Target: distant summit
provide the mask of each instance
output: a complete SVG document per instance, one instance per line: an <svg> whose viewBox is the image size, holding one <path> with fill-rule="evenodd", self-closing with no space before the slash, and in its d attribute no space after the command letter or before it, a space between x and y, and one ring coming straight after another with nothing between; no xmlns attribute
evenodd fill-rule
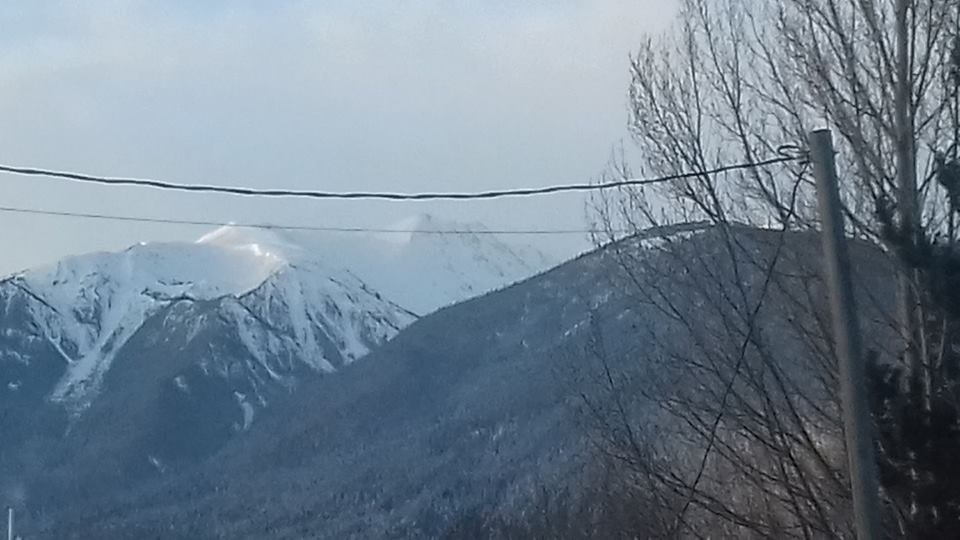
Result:
<svg viewBox="0 0 960 540"><path fill-rule="evenodd" d="M481 223L465 223L443 220L429 214L416 214L395 223L384 229L399 232L339 233L256 229L226 226L204 235L196 242L279 257L291 264L298 264L307 261L345 268L390 300L419 315L424 315L440 308L521 280L547 269L560 261L552 260L532 245L512 241L495 234L487 234L488 229Z"/></svg>
<svg viewBox="0 0 960 540"><path fill-rule="evenodd" d="M172 363L183 362L182 351L193 350L185 365L220 366L224 377L245 381L234 390L263 405L259 387L283 381L303 368L316 372L330 372L361 357L388 340L418 316L523 279L545 269L550 263L532 247L511 245L489 234L435 234L439 231L482 230L482 225L445 222L423 213L394 226L405 233L334 233L259 229L230 226L217 228L191 243L141 243L119 252L103 252L67 257L54 264L24 271L0 281L0 369L6 376L0 378L10 396L62 406L75 415L85 411L97 397L108 373L119 357L137 363L144 353L129 345L137 333L163 345ZM24 382L35 380L39 364L45 374L35 387Z"/></svg>

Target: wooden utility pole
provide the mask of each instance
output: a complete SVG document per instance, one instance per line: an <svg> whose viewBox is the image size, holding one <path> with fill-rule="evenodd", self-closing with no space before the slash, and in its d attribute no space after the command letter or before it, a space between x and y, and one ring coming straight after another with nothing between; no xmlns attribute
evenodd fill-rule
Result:
<svg viewBox="0 0 960 540"><path fill-rule="evenodd" d="M836 172L835 156L831 132L827 130L818 130L809 135L810 154L817 183L824 263L830 298L836 347L839 356L840 384L845 439L853 501L854 520L858 538L862 540L879 540L879 505L877 469L874 453L874 428L867 397L867 382L850 263Z"/></svg>

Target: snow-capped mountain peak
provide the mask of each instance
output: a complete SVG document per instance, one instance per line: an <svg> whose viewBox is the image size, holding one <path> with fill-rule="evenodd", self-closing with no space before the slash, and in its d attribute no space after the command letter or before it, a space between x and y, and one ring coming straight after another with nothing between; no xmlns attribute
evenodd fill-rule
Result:
<svg viewBox="0 0 960 540"><path fill-rule="evenodd" d="M226 226L213 231L190 243L144 243L119 252L104 252L68 257L55 264L30 270L0 281L0 311L21 305L41 338L53 346L67 367L48 397L81 412L97 394L104 377L125 344L154 315L181 303L196 304L217 300L218 318L229 321L241 349L271 374L276 357L293 358L315 370L330 371L358 359L414 320L416 316L531 276L547 266L546 259L532 248L510 245L483 231L482 225L446 222L428 215L418 215L392 227L404 233L333 234ZM180 310L169 322L195 327L196 310ZM182 339L191 339L195 332L187 332Z"/></svg>
<svg viewBox="0 0 960 540"><path fill-rule="evenodd" d="M182 299L203 300L221 296L243 294L257 287L284 263L279 259L242 250L199 248L189 244L167 243L134 245L121 252L107 252L68 257L55 264L26 271L6 281L29 296L29 314L45 338L55 346L68 365L65 375L52 393L52 397L82 407L88 396L95 390L117 351L153 312L171 302Z"/></svg>
<svg viewBox="0 0 960 540"><path fill-rule="evenodd" d="M200 238L197 243L270 253L291 263L343 266L370 286L401 306L420 315L529 277L552 266L554 262L532 245L509 241L491 232L481 223L458 223L422 213L405 218L380 231L365 233L332 233L255 229L230 226L220 228Z"/></svg>

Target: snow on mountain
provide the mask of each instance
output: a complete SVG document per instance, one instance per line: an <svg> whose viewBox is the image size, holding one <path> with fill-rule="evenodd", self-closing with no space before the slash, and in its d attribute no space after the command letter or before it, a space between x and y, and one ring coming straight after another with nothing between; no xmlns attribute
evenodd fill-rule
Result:
<svg viewBox="0 0 960 540"><path fill-rule="evenodd" d="M270 255L242 249L204 248L189 244L141 244L118 253L97 253L65 258L56 264L24 272L7 280L6 284L28 295L31 301L27 303L29 314L41 333L60 352L69 367L52 394L52 398L80 407L99 383L117 351L153 312L178 298L207 299L230 294L242 294L257 286L282 265L282 261Z"/></svg>
<svg viewBox="0 0 960 540"><path fill-rule="evenodd" d="M199 302L225 298L218 316L230 319L242 344L268 371L277 357L295 357L317 370L329 371L364 356L371 348L387 340L419 315L518 281L547 268L550 262L534 249L507 244L492 235L480 233L450 233L441 231L483 230L482 225L447 223L428 216L417 216L394 226L405 233L340 236L316 233L222 227L191 243L139 244L119 253L97 253L66 258L53 265L32 269L0 281L0 298L9 310L15 300L25 307L40 336L53 345L68 366L49 397L78 412L88 406L120 349L151 316L180 301ZM181 324L198 326L198 320L183 320Z"/></svg>
<svg viewBox="0 0 960 540"><path fill-rule="evenodd" d="M201 238L198 243L231 247L256 246L279 253L291 260L308 260L324 253L334 254L338 261L370 286L398 304L419 315L424 315L443 307L502 287L527 278L549 268L556 263L531 245L507 242L478 223L460 223L443 220L421 213L394 224L388 229L402 232L337 235L300 231L269 231L224 227Z"/></svg>
<svg viewBox="0 0 960 540"><path fill-rule="evenodd" d="M208 302L179 301L158 315L144 337L147 341L131 345L135 349L150 348L151 352L181 359L173 381L180 391L189 392L197 377L215 377L228 386L241 408L244 420L239 426L248 425L256 408L267 406L270 394L278 387L291 387L302 372L330 373L361 358L415 320L415 316L385 299L346 270L324 267L319 263L286 264L256 288L242 295L227 295Z"/></svg>
<svg viewBox="0 0 960 540"><path fill-rule="evenodd" d="M415 319L413 315L393 304L348 272L320 268L318 264L301 264L289 266L273 275L257 288L231 304L230 315L235 318L241 342L269 372L270 363L285 347L293 350L314 369L331 372L341 365L348 364L366 355L373 347L386 341Z"/></svg>

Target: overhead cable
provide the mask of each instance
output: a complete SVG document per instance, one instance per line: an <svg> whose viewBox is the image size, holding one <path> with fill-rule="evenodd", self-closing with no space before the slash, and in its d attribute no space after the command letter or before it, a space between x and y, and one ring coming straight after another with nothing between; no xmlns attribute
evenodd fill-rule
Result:
<svg viewBox="0 0 960 540"><path fill-rule="evenodd" d="M99 220L146 223L203 226L229 226L254 229L308 231L340 233L425 234L450 235L533 235L619 234L629 232L625 230L587 229L480 229L454 228L430 230L365 227L351 227L269 223L257 223L226 221L165 218L78 212L46 210L31 208L0 206L0 213L7 213L64 217Z"/></svg>
<svg viewBox="0 0 960 540"><path fill-rule="evenodd" d="M35 168L0 165L0 171L12 174L54 178L86 183L117 186L133 186L190 192L201 192L263 197L290 197L320 199L375 199L401 201L446 200L476 200L541 195L570 192L585 192L657 184L677 180L701 178L722 173L763 167L803 159L792 151L793 147L785 145L779 148L776 156L764 160L719 166L715 168L656 177L624 179L614 181L566 184L529 188L520 188L475 192L438 192L404 193L368 191L351 191L345 192L279 189L265 189L231 186L175 183L161 180L97 176L79 173Z"/></svg>

